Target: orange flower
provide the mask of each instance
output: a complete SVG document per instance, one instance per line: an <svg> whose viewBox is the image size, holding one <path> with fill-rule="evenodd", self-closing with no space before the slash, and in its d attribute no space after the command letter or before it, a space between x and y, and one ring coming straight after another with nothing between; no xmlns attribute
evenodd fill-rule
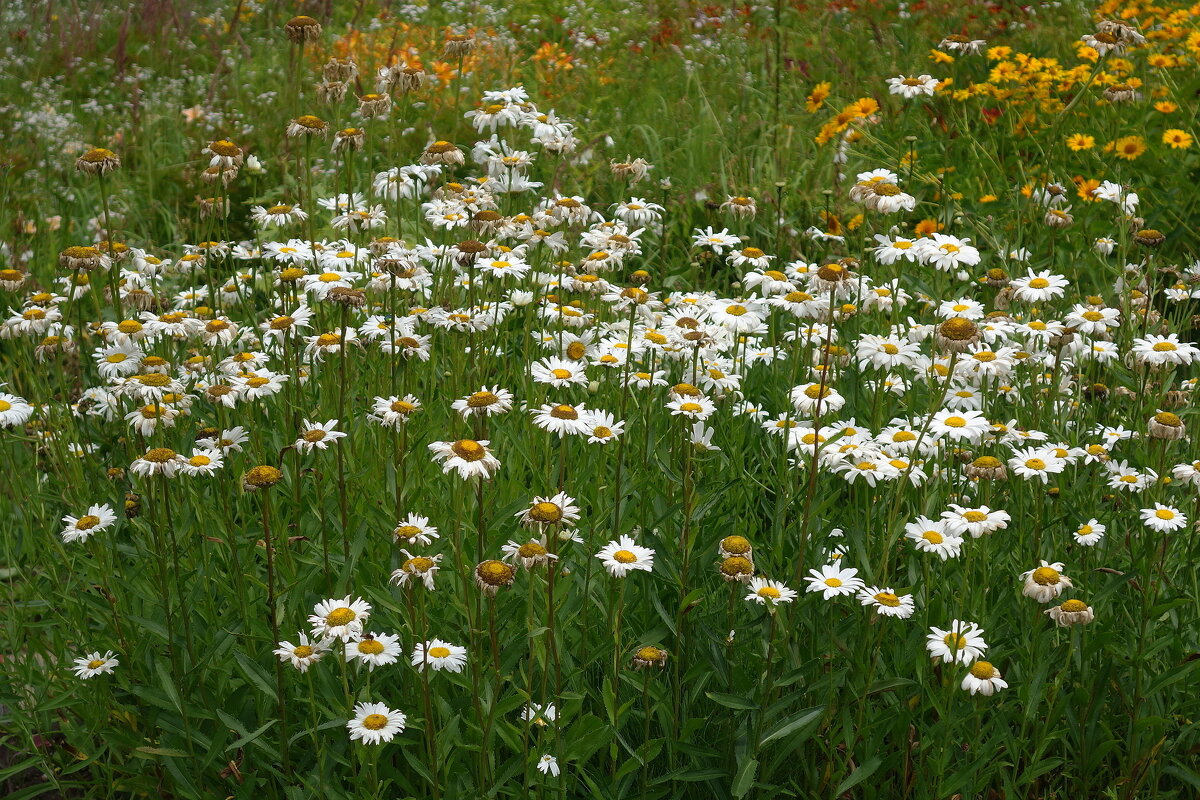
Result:
<svg viewBox="0 0 1200 800"><path fill-rule="evenodd" d="M943 225L935 219L927 218L917 223L914 229L916 236L921 237L928 236L933 233L942 230Z"/></svg>

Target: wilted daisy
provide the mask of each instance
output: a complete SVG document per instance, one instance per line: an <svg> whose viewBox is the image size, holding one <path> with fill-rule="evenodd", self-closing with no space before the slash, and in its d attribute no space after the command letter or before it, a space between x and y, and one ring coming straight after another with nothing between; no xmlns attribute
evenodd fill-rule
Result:
<svg viewBox="0 0 1200 800"><path fill-rule="evenodd" d="M1086 625L1091 623L1094 619L1093 609L1084 602L1077 599L1070 599L1045 611L1058 626Z"/></svg>
<svg viewBox="0 0 1200 800"><path fill-rule="evenodd" d="M421 407L420 401L414 396L410 394L403 396L376 397L373 401L370 419L387 428L398 431Z"/></svg>
<svg viewBox="0 0 1200 800"><path fill-rule="evenodd" d="M321 638L310 640L307 634L298 631L298 644L293 644L289 641L281 641L273 653L282 661L288 663L301 672L306 672L310 666L320 660L329 650L329 640Z"/></svg>
<svg viewBox="0 0 1200 800"><path fill-rule="evenodd" d="M1021 574L1020 578L1024 581L1023 594L1041 603L1047 602L1059 596L1061 592L1073 585L1070 579L1060 573L1064 565L1059 562L1052 563L1041 560L1039 567Z"/></svg>
<svg viewBox="0 0 1200 800"><path fill-rule="evenodd" d="M83 542L95 534L110 528L116 521L117 517L110 505L91 505L85 514L78 517L68 515L61 518L64 525L61 535L64 543Z"/></svg>
<svg viewBox="0 0 1200 800"><path fill-rule="evenodd" d="M514 514L524 527L541 529L545 527L554 526L573 528L579 519L580 509L575 503L574 499L565 493L561 492L551 497L536 496L527 508Z"/></svg>
<svg viewBox="0 0 1200 800"><path fill-rule="evenodd" d="M415 556L405 549L400 549L405 558L399 569L393 571L390 578L391 582L402 587L407 586L411 582L421 581L429 591L435 590L435 580L442 554L438 554L431 556Z"/></svg>
<svg viewBox="0 0 1200 800"><path fill-rule="evenodd" d="M369 617L372 609L371 605L360 598L351 599L351 595L339 599L323 600L314 606L313 614L309 618L313 637L318 639L335 638L347 641L361 634L365 623Z"/></svg>
<svg viewBox="0 0 1200 800"><path fill-rule="evenodd" d="M87 654L85 656L74 659L73 671L78 678L86 680L98 675L109 674L119 665L119 661L114 652L110 650L101 655L98 651Z"/></svg>
<svg viewBox="0 0 1200 800"><path fill-rule="evenodd" d="M513 397L512 393L498 386L489 388L485 386L478 391L455 401L451 407L465 419L475 416L487 417L504 413L511 410Z"/></svg>
<svg viewBox="0 0 1200 800"><path fill-rule="evenodd" d="M384 703L357 703L354 709L354 717L345 724L350 732L350 741L361 741L365 746L388 742L404 730L407 719L405 714L397 710L390 709Z"/></svg>
<svg viewBox="0 0 1200 800"><path fill-rule="evenodd" d="M439 538L438 528L430 525L428 517L410 513L399 521L393 531L393 539L398 544L427 546L435 539Z"/></svg>
<svg viewBox="0 0 1200 800"><path fill-rule="evenodd" d="M465 647L454 645L439 639L433 639L426 642L415 644L411 660L412 666L422 669L428 668L437 671L444 670L457 673L462 671L467 662L467 651Z"/></svg>
<svg viewBox="0 0 1200 800"><path fill-rule="evenodd" d="M557 777L560 773L560 770L557 759L551 754L544 754L538 760L537 765L537 769L544 774L548 774L553 777Z"/></svg>
<svg viewBox="0 0 1200 800"><path fill-rule="evenodd" d="M617 540L611 541L607 544L596 554L596 558L600 559L610 575L616 578L623 578L632 570L652 571L655 550L640 546L629 536L622 536Z"/></svg>
<svg viewBox="0 0 1200 800"><path fill-rule="evenodd" d="M927 635L927 649L933 659L940 659L945 663L953 663L970 664L983 655L988 646L982 637L984 631L978 628L974 623L957 620L953 620L949 629L945 630L935 627L930 627L931 633Z"/></svg>

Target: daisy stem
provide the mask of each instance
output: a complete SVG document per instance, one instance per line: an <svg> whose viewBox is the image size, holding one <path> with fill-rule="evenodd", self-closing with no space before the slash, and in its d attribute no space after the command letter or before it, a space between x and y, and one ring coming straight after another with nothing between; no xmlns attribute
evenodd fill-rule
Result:
<svg viewBox="0 0 1200 800"><path fill-rule="evenodd" d="M425 719L424 724L427 754L429 759L429 771L433 781L433 795L436 800L440 799L439 768L433 711L430 692L427 657L425 662L421 667L422 696ZM417 593L417 603L420 626L420 635L423 646L423 652L427 653L428 645L428 622L424 592L417 590L415 583L411 591Z"/></svg>
<svg viewBox="0 0 1200 800"><path fill-rule="evenodd" d="M269 488L259 489L261 496L261 515L266 553L267 579L267 609L273 644L280 641L277 615L274 558L274 548L270 524L271 513L270 509ZM291 768L289 755L285 689L282 660L274 659L278 713L280 724L280 742L282 766L285 774L290 776Z"/></svg>
<svg viewBox="0 0 1200 800"><path fill-rule="evenodd" d="M339 373L338 420L343 427L348 427L348 421L346 417L346 406L348 386L347 381L348 342L347 337L349 306L342 305L340 311L341 316ZM345 446L338 446L337 451L340 520L342 529L343 547L343 557L349 564L350 558L348 515L348 499L345 478Z"/></svg>

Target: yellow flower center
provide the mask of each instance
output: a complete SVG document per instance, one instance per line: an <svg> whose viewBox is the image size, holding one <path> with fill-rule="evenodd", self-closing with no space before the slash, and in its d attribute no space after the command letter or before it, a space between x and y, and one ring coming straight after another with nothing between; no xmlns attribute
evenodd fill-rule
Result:
<svg viewBox="0 0 1200 800"><path fill-rule="evenodd" d="M331 626L343 626L351 622L357 618L357 613L348 607L337 607L326 615L326 622Z"/></svg>
<svg viewBox="0 0 1200 800"><path fill-rule="evenodd" d="M93 515L87 515L80 518L77 522L75 526L77 530L89 530L100 524L100 519Z"/></svg>
<svg viewBox="0 0 1200 800"><path fill-rule="evenodd" d="M558 523L563 517L563 510L557 504L546 501L534 504L530 510L530 517L539 522L546 523Z"/></svg>
<svg viewBox="0 0 1200 800"><path fill-rule="evenodd" d="M1169 509L1159 509L1155 512L1155 516L1159 519L1167 521L1175 519L1176 513Z"/></svg>
<svg viewBox="0 0 1200 800"><path fill-rule="evenodd" d="M314 653L314 649L310 646L306 645L301 645L293 648L293 655L298 658L304 659L309 657Z"/></svg>
<svg viewBox="0 0 1200 800"><path fill-rule="evenodd" d="M618 550L613 555L613 559L619 563L626 564L637 562L637 556L633 553L627 550Z"/></svg>
<svg viewBox="0 0 1200 800"><path fill-rule="evenodd" d="M963 514L964 519L970 522L976 523L985 521L988 518L986 513L978 511L968 511Z"/></svg>
<svg viewBox="0 0 1200 800"><path fill-rule="evenodd" d="M1047 586L1059 584L1060 578L1060 573L1055 569L1048 567L1041 567L1033 571L1031 576L1033 581L1039 585Z"/></svg>
<svg viewBox="0 0 1200 800"><path fill-rule="evenodd" d="M486 449L476 441L470 440L458 440L451 447L452 452L457 456L465 461L472 462L482 460L486 454Z"/></svg>
<svg viewBox="0 0 1200 800"><path fill-rule="evenodd" d="M368 714L362 721L363 727L369 730L381 730L388 724L388 720L387 716L380 714Z"/></svg>
<svg viewBox="0 0 1200 800"><path fill-rule="evenodd" d="M996 676L996 670L990 662L982 661L978 661L970 668L970 674L976 678L982 680L990 680Z"/></svg>
<svg viewBox="0 0 1200 800"><path fill-rule="evenodd" d="M772 586L764 586L757 591L758 596L773 600L778 600L781 596L781 592L776 588Z"/></svg>
<svg viewBox="0 0 1200 800"><path fill-rule="evenodd" d="M448 657L451 653L448 647L436 646L429 649L428 652L429 657L433 658L442 659Z"/></svg>
<svg viewBox="0 0 1200 800"><path fill-rule="evenodd" d="M357 648L359 652L368 655L377 655L383 653L385 648L383 644L377 640L372 638L363 640L358 643Z"/></svg>
<svg viewBox="0 0 1200 800"><path fill-rule="evenodd" d="M899 598L893 593L884 591L878 593L873 596L876 601L881 605L895 608L901 605Z"/></svg>

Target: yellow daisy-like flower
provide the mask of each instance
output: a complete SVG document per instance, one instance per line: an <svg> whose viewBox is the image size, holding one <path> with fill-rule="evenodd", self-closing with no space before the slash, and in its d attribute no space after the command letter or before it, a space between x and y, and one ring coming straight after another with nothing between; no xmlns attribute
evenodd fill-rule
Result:
<svg viewBox="0 0 1200 800"><path fill-rule="evenodd" d="M1194 140L1192 136L1185 131L1178 129L1167 129L1162 136L1162 142L1174 149L1185 149L1190 148Z"/></svg>
<svg viewBox="0 0 1200 800"><path fill-rule="evenodd" d="M1077 133L1067 137L1066 144L1069 149L1075 152L1092 149L1096 144L1094 136Z"/></svg>
<svg viewBox="0 0 1200 800"><path fill-rule="evenodd" d="M1174 113L1178 108L1177 104L1173 102L1164 100L1155 103L1153 107L1158 111L1165 114Z"/></svg>
<svg viewBox="0 0 1200 800"><path fill-rule="evenodd" d="M1135 160L1145 153L1147 148L1145 141L1141 136L1132 135L1119 138L1111 143L1112 151L1116 157L1130 161Z"/></svg>

